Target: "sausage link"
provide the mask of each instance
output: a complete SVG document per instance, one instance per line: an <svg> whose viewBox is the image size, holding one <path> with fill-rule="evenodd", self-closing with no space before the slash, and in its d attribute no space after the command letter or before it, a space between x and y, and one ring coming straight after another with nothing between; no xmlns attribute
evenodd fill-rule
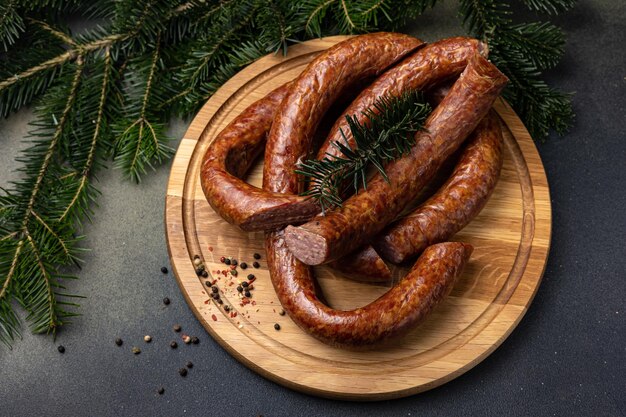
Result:
<svg viewBox="0 0 626 417"><path fill-rule="evenodd" d="M387 265L374 248L370 245L366 245L365 247L352 254L345 256L338 260L327 264L332 268L348 274L348 277L356 281L367 282L390 282L392 279L392 273Z"/></svg>
<svg viewBox="0 0 626 417"><path fill-rule="evenodd" d="M348 311L332 309L320 302L316 295L314 279L311 268L297 260L290 252L285 243L283 231L270 233L266 241L266 247L273 286L283 307L297 325L319 340L332 345L353 348L364 347L401 335L418 324L448 295L472 252L472 245L456 242L450 242L434 245L426 249L406 276L399 283L378 299L364 307Z"/></svg>
<svg viewBox="0 0 626 417"><path fill-rule="evenodd" d="M290 82L271 92L266 96L248 107L220 132L209 146L204 156L201 171L201 185L207 201L220 216L230 223L238 226L244 230L256 230L263 225L254 224L253 216L268 210L280 213L283 207L289 206L290 210L282 213L285 223L290 222L289 213L294 211L313 217L319 210L312 201L296 196L264 191L241 180L255 159L264 149L265 141L278 107L289 91Z"/></svg>
<svg viewBox="0 0 626 417"><path fill-rule="evenodd" d="M360 80L381 73L402 57L422 44L420 40L409 36L395 33L376 33L354 37L333 46L313 60L295 81L288 95L281 104L271 128L266 147L263 181L264 188L271 191L295 194L300 193L303 183L294 172L298 162L307 158L309 154L314 133L320 121L332 103L349 88Z"/></svg>
<svg viewBox="0 0 626 417"><path fill-rule="evenodd" d="M430 89L449 79L458 77L467 65L468 59L478 53L487 57L487 45L475 39L463 37L454 37L435 42L421 48L387 71L374 81L368 88L364 89L337 120L331 129L324 143L318 151L318 160L327 156L338 157L342 156L341 151L332 143L340 141L345 144L341 131L345 134L348 146L354 148L355 144L346 120L346 116L355 116L360 123L368 122L364 112L368 110L375 111L374 105L377 100L384 96L398 97L404 93L412 90L423 91Z"/></svg>
<svg viewBox="0 0 626 417"><path fill-rule="evenodd" d="M495 66L478 54L471 58L466 68L454 84L450 92L431 114L425 124L426 131L417 132L415 145L408 154L388 164L386 170L388 181L378 173L369 182L366 189L351 197L341 206L298 227L288 226L285 230L285 238L290 250L298 259L310 265L317 265L337 259L365 244L396 217L434 175L441 165L460 145L487 113L508 80Z"/></svg>
<svg viewBox="0 0 626 417"><path fill-rule="evenodd" d="M503 141L501 128L496 115L493 110L480 122L449 179L436 193L414 211L387 230L375 240L374 245L378 252L393 263L400 263L424 250L429 245L448 240L470 222L482 209L491 195L498 180L503 163L502 146Z"/></svg>
<svg viewBox="0 0 626 417"><path fill-rule="evenodd" d="M246 183L240 179L263 147L266 134L270 129L278 106L287 96L291 97L282 113L290 116L278 119L282 126L273 131L291 135L285 128L296 127L305 134L301 139L300 153L294 148L283 149L282 155L298 154L295 159L302 157L302 151L310 146L310 141L319 121L330 104L343 88L349 87L356 81L379 73L422 44L420 40L407 35L387 33L379 33L354 38L336 45L313 60L294 84L293 88L284 86L277 89L264 98L254 103L226 127L210 145L205 155L201 172L201 182L204 193L211 206L227 221L247 231L273 229L308 220L320 211L313 200L296 195L298 190L286 194L278 187L274 190L262 190ZM272 144L270 154L274 154L276 147ZM342 72L349 72L349 76L342 76ZM306 125L309 129L300 129ZM297 176L292 180L297 183Z"/></svg>

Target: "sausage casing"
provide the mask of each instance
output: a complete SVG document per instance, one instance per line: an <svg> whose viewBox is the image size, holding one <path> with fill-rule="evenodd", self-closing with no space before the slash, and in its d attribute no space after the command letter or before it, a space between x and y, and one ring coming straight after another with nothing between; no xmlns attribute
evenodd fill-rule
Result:
<svg viewBox="0 0 626 417"><path fill-rule="evenodd" d="M503 161L502 148L503 141L501 128L496 113L492 110L479 124L469 141L451 175L444 185L430 198L407 216L391 226L374 240L375 249L387 259L395 263L400 263L424 250L429 245L448 240L478 215L490 197L498 180Z"/></svg>
<svg viewBox="0 0 626 417"><path fill-rule="evenodd" d="M416 143L408 154L389 163L385 168L388 180L378 173L369 182L366 189L346 200L343 205L298 227L288 226L285 231L285 238L291 252L300 260L310 265L317 265L337 259L366 243L396 217L434 175L440 166L460 145L487 113L508 80L495 66L477 54L471 58L466 68L453 86L450 92L431 114L424 125L426 130L416 133Z"/></svg>

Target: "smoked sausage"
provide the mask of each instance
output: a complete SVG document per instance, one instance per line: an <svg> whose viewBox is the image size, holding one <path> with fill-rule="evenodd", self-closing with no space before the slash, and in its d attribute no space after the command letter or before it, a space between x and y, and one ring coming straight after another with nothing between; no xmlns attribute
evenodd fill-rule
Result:
<svg viewBox="0 0 626 417"><path fill-rule="evenodd" d="M396 217L433 176L445 159L451 155L475 128L489 110L508 80L496 67L477 53L469 61L467 66L453 86L450 92L431 114L425 124L425 130L417 133L415 144L408 154L388 164L385 168L388 180L378 173L369 182L366 189L346 200L342 206L315 218L301 226L288 226L285 230L285 240L291 252L301 261L310 265L326 263L339 258L365 244Z"/></svg>
<svg viewBox="0 0 626 417"><path fill-rule="evenodd" d="M483 208L493 191L498 180L503 161L502 148L502 131L496 114L493 110L480 122L449 179L434 195L416 209L373 240L376 250L384 257L394 263L400 263L424 250L429 245L448 240L471 221Z"/></svg>

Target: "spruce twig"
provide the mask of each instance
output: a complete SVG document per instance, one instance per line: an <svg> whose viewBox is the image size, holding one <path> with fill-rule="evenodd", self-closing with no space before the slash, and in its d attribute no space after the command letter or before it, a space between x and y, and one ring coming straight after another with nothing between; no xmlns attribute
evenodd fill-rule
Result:
<svg viewBox="0 0 626 417"><path fill-rule="evenodd" d="M341 157L328 156L320 160L313 159L305 161L298 165L297 173L303 175L310 184L310 188L301 195L313 197L324 211L333 207L341 205L345 184L351 184L356 193L360 187L367 188L366 177L368 167L374 166L387 181L384 165L408 152L415 143L415 133L423 128L423 124L431 110L430 106L425 102L420 92L409 92L397 98L382 97L374 103L373 107L363 112L365 120L361 123L355 115L347 115L346 120L356 147L350 148L344 131L340 130L345 143L338 142L332 143L341 153Z"/></svg>

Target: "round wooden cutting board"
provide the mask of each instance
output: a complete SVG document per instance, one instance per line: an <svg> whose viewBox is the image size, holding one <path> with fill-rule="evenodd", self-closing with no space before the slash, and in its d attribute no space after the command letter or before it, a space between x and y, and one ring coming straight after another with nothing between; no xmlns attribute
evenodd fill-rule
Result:
<svg viewBox="0 0 626 417"><path fill-rule="evenodd" d="M504 123L505 161L498 185L484 210L454 239L471 243L475 248L472 258L450 295L425 322L402 339L370 351L349 351L327 346L306 334L287 317L279 314L281 308L270 281L263 246L263 233L245 233L222 220L206 202L200 186L199 173L202 157L215 135L246 107L278 86L296 77L317 54L346 37L331 37L290 47L288 56L272 55L261 59L241 71L216 92L196 116L181 142L173 164L167 190L165 222L171 263L182 292L194 313L214 339L239 361L264 376L285 386L311 394L339 399L374 400L403 397L436 387L466 372L495 350L513 330L526 312L537 290L545 267L551 237L551 206L545 172L534 144L520 120L506 103L499 101L495 107ZM317 267L316 274L330 306L339 309L351 309L370 303L386 291L388 287L355 282L326 267ZM194 255L200 256L210 274L208 280L216 280L224 301L232 310L228 312L209 297L204 278L196 276L193 264ZM250 272L256 276L250 304L242 305L236 289L238 278L245 278ZM223 255L251 265L237 277L220 273L228 267L219 262ZM261 185L261 165L260 161L247 180L254 185ZM252 268L254 252L261 254L260 268Z"/></svg>

